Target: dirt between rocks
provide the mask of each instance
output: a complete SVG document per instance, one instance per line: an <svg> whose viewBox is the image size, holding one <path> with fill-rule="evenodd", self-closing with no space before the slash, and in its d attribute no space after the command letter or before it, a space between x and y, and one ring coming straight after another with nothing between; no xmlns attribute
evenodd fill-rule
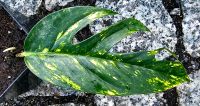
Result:
<svg viewBox="0 0 200 106"><path fill-rule="evenodd" d="M6 89L15 79L25 68L25 65L23 61L23 58L16 58L15 55L20 52L22 51L23 46L23 42L25 38L25 33L18 28L18 27L13 20L12 20L4 9L0 8L0 95L2 95L2 94ZM4 52L2 51L10 47L15 47L16 49L12 51Z"/></svg>

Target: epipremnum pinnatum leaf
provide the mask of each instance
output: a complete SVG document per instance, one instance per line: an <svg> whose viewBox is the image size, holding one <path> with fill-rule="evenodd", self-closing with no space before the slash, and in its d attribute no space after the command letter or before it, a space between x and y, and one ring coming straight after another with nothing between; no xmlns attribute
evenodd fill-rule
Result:
<svg viewBox="0 0 200 106"><path fill-rule="evenodd" d="M137 31L148 31L148 29L139 21L133 18L125 19L105 29L101 32L77 44L73 44L72 40L75 34L84 27L96 19L108 15L113 15L117 13L108 10L89 6L83 7L74 7L61 10L49 15L44 18L33 27L25 41L24 51L22 54L25 58L25 63L32 72L42 79L63 87L67 87L69 85L73 88L80 91L94 93L109 95L126 95L159 92L169 89L189 79L182 64L178 61L169 61L165 60L159 61L155 59L155 55L162 50L161 49L150 51L144 51L128 53L109 53L108 51L112 46L123 38Z"/></svg>

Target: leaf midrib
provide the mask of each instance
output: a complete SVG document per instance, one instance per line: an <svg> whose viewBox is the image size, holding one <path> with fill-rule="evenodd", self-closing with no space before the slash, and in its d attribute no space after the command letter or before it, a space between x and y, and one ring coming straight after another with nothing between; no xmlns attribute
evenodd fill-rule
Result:
<svg viewBox="0 0 200 106"><path fill-rule="evenodd" d="M102 58L93 56L85 55L80 55L76 54L78 55L70 54L59 53L47 52L48 53L40 52L23 52L23 53L25 57L32 56L65 56L78 57L78 56L83 57L89 58L100 59L107 61L113 61L114 63L118 63L116 62L120 63L132 66L136 66L142 68L149 69L147 70L157 71L146 67L145 67L138 65L131 64L123 61L119 61L110 59Z"/></svg>
<svg viewBox="0 0 200 106"><path fill-rule="evenodd" d="M141 66L136 65L125 62L115 60L103 58L98 57L94 56L86 55L81 55L75 54L77 55L73 54L67 53L69 54L60 53L46 52L48 53L40 52L23 52L23 54L22 55L26 57L31 56L65 56L78 57L78 56L82 57L91 58L100 59L104 60L109 61L117 62L125 64L132 65L136 66L141 67ZM101 56L103 55L98 55ZM144 66L143 68L145 68Z"/></svg>

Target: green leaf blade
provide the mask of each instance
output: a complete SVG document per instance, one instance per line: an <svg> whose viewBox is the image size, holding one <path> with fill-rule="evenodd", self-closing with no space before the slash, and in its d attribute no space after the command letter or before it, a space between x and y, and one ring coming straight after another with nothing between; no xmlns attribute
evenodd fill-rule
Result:
<svg viewBox="0 0 200 106"><path fill-rule="evenodd" d="M149 67L148 64L142 65L136 65L126 62L102 58L93 57L89 56L83 56L63 54L45 53L37 53L37 54L25 57L27 65L37 76L54 84L61 86L68 84L74 89L86 92L93 93L98 93L108 95L124 95L139 94L143 94L155 92L160 92L166 90L175 86L187 80L187 76L183 68L180 63L176 63L175 67L171 67L166 63L162 65L162 61L157 62L156 66L157 65L161 66L161 68L157 68L151 66L151 62ZM166 67L169 72L164 72ZM36 69L39 67L46 67L44 68ZM49 78L44 78L44 76L49 76Z"/></svg>
<svg viewBox="0 0 200 106"><path fill-rule="evenodd" d="M111 48L115 44L124 38L134 33L134 32L143 31L149 31L147 27L142 24L142 23L137 20L133 18L129 18L121 21L116 24L113 25L107 28L101 32L87 39L76 45L74 46L79 49L78 50L78 51L83 50L80 52L87 53L101 53L99 54L107 53ZM67 47L66 49L68 49Z"/></svg>
<svg viewBox="0 0 200 106"><path fill-rule="evenodd" d="M150 31L142 23L137 20L132 18L121 21L118 23L111 26L99 33L77 44L72 44L72 39L77 32L95 19L108 15L112 15L116 13L109 10L87 6L85 7L75 7L61 10L49 15L36 24L29 34L25 41L24 52L20 55L25 57L25 62L29 69L37 76L42 79L63 87L68 87L70 86L76 90L84 92L95 93L109 95L121 95L142 94L160 92L174 87L188 80L188 77L182 64L178 61L169 61L165 60L159 61L155 60L155 55L162 49L151 51L145 51L129 53L109 53L108 51L112 46L123 38L135 32L142 31Z"/></svg>
<svg viewBox="0 0 200 106"><path fill-rule="evenodd" d="M99 8L97 8L89 6L80 6L78 7L74 7L63 9L59 11L53 13L47 16L38 22L31 30L29 34L29 35L25 41L25 45L24 47L25 51L31 51L40 52L44 50L45 49L49 51L54 51L54 49L57 49L62 48L62 47L64 44L69 45L73 44L69 41L73 38L74 34L91 22L98 18L108 15L113 15L117 13L105 9ZM63 44L61 45L61 43L65 43ZM73 16L75 15L76 17Z"/></svg>

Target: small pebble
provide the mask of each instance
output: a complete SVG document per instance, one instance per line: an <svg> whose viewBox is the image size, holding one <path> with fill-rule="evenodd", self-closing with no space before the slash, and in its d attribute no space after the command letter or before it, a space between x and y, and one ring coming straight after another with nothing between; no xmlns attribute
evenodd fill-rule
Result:
<svg viewBox="0 0 200 106"><path fill-rule="evenodd" d="M180 15L181 13L180 9L178 8L174 8L170 13L170 15Z"/></svg>
<svg viewBox="0 0 200 106"><path fill-rule="evenodd" d="M8 34L12 33L10 32L12 31L8 31Z"/></svg>
<svg viewBox="0 0 200 106"><path fill-rule="evenodd" d="M10 77L12 76L8 76L8 79L12 78Z"/></svg>
<svg viewBox="0 0 200 106"><path fill-rule="evenodd" d="M8 47L10 48L6 48L6 49L2 51L5 52L14 52L12 51L16 49L16 47Z"/></svg>

